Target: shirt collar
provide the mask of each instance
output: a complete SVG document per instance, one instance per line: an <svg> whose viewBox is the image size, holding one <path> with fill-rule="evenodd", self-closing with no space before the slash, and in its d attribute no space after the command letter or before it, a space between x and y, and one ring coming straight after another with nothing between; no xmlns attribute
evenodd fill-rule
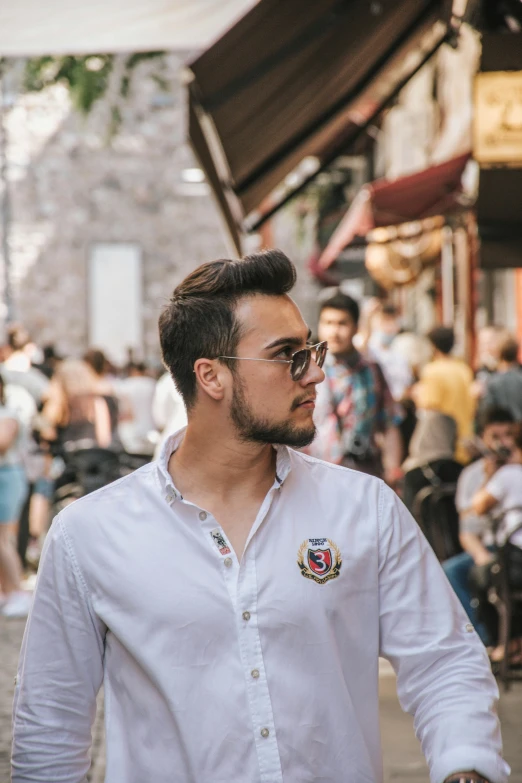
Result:
<svg viewBox="0 0 522 783"><path fill-rule="evenodd" d="M162 491L177 498L181 495L173 485L172 478L169 473L168 466L171 456L179 447L184 437L187 427L185 426L167 438L161 450L157 463L158 474ZM290 448L280 445L274 445L276 452L276 481L280 487L282 486L288 475L291 469Z"/></svg>

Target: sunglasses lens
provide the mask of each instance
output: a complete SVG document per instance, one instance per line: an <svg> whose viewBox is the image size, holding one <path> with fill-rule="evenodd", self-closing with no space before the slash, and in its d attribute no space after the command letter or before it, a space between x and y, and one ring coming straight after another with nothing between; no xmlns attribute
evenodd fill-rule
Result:
<svg viewBox="0 0 522 783"><path fill-rule="evenodd" d="M296 381L300 380L306 372L310 363L310 355L311 353L309 349L305 349L298 351L293 355L293 359L291 367L291 375L293 380Z"/></svg>
<svg viewBox="0 0 522 783"><path fill-rule="evenodd" d="M323 342L318 345L315 352L315 361L320 369L322 367L326 358L327 350L327 343Z"/></svg>

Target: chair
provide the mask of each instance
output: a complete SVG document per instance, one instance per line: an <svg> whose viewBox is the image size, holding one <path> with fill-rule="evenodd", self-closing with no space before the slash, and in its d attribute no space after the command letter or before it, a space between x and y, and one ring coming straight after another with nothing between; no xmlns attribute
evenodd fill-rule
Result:
<svg viewBox="0 0 522 783"><path fill-rule="evenodd" d="M503 545L498 548L497 558L491 569L493 583L488 592L488 601L493 604L499 615L499 633L498 644L504 646L505 653L499 668L499 679L502 683L505 691L509 689L513 673L510 670L508 649L511 636L513 621L517 607L522 613L522 551L519 547L512 544L512 539L517 532L522 531L522 520L510 533ZM502 516L495 519L497 527L507 513L518 512L522 515L522 506L509 509ZM517 551L521 553L515 565L513 561L513 556ZM513 580L513 576L518 571L520 575L519 580ZM513 581L517 581L516 587L512 585Z"/></svg>
<svg viewBox="0 0 522 783"><path fill-rule="evenodd" d="M415 496L412 508L413 515L438 558L441 562L461 552L462 550L459 539L459 522L458 513L455 505L456 483L447 483L439 480L431 483L419 491Z"/></svg>

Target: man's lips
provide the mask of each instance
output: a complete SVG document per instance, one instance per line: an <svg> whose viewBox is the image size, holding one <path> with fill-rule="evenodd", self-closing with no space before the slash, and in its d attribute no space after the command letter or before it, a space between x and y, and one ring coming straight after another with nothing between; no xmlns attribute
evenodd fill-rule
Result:
<svg viewBox="0 0 522 783"><path fill-rule="evenodd" d="M295 407L297 408L299 407L307 409L314 409L315 407L315 397L311 397L306 399L299 403L297 403Z"/></svg>

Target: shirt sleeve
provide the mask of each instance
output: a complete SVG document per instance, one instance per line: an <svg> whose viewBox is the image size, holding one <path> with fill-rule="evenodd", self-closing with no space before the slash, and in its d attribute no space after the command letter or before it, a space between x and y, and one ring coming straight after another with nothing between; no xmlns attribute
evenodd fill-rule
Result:
<svg viewBox="0 0 522 783"><path fill-rule="evenodd" d="M32 608L24 635L15 691L13 723L12 783L84 783L90 766L91 730L96 712L96 697L102 683L105 628L91 609L86 586L77 564L71 544L61 520L57 516L47 537Z"/></svg>
<svg viewBox="0 0 522 783"><path fill-rule="evenodd" d="M501 757L502 748L499 722L495 710L498 690L490 669L486 651L457 599L434 554L414 520L392 490L381 485L379 550L380 654L391 662L397 676L397 692L402 708L414 716L415 731L430 769L431 783L442 783L450 774L463 770L476 770L493 783L506 783L510 769Z"/></svg>
<svg viewBox="0 0 522 783"><path fill-rule="evenodd" d="M460 513L467 510L471 507L473 497L472 484L470 480L469 467L473 468L473 466L468 466L463 470L458 479L457 484L455 500L455 504L458 511Z"/></svg>
<svg viewBox="0 0 522 783"><path fill-rule="evenodd" d="M506 494L506 485L509 481L509 477L503 467L496 471L486 485L485 489L487 493L493 496L498 501L502 501Z"/></svg>

